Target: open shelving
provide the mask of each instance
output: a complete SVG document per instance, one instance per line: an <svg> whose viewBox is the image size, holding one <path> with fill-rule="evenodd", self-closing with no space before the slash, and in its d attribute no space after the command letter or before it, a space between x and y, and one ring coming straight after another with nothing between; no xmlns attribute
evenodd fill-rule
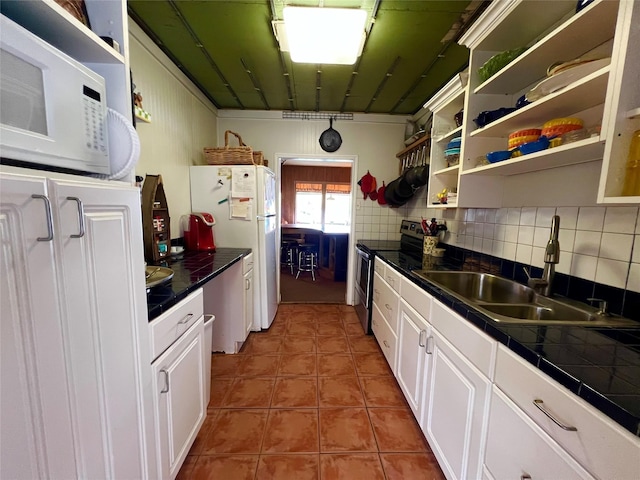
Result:
<svg viewBox="0 0 640 480"><path fill-rule="evenodd" d="M430 207L439 208L431 202L436 193L458 184L457 207L502 207L505 201L503 196L517 185L519 198L540 198L540 188L557 181L558 174L578 180L564 183L598 185L597 199L592 190L581 198L606 204L640 203L640 197L621 197L628 148L632 133L640 128L640 90L636 87L640 74L640 2L608 0L595 0L576 14L576 2L572 0L543 1L517 0L512 2L493 2L459 41L470 49L469 80L465 88L454 89L460 82L456 76L424 106L433 112L431 163L428 203ZM520 129L541 128L545 122L558 117L580 117L585 127L600 132L586 139L488 165L485 159L487 152L508 149L508 135ZM552 64L584 58L610 58L610 63L582 77L576 76L573 82L479 129L473 120L482 112L515 106L517 100L547 78L547 70ZM527 50L487 80L480 79L478 69L497 53L522 47ZM445 144L457 134L462 135L461 157L459 166L450 167L442 159ZM575 204L575 190L557 188L544 194L545 201L551 204ZM446 121L453 121L450 110L464 105L463 126L446 125ZM442 208L455 206L447 203Z"/></svg>

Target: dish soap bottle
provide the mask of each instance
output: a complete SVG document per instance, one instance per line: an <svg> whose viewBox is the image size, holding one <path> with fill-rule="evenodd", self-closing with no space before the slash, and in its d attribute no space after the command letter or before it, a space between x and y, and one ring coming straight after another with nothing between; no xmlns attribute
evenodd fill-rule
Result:
<svg viewBox="0 0 640 480"><path fill-rule="evenodd" d="M640 130L636 130L632 135L626 166L626 170L623 188L622 191L622 196L640 196Z"/></svg>

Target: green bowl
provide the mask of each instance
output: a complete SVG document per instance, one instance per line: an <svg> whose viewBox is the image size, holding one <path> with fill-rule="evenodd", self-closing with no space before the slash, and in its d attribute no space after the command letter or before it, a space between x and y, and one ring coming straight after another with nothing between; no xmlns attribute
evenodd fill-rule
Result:
<svg viewBox="0 0 640 480"><path fill-rule="evenodd" d="M526 50L526 46L518 49L508 50L495 55L485 62L483 66L478 69L479 76L482 82L486 81L520 55Z"/></svg>

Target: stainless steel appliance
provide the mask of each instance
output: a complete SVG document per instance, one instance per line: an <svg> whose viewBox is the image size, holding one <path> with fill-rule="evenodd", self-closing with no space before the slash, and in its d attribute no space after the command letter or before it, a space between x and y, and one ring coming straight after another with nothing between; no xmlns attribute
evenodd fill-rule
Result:
<svg viewBox="0 0 640 480"><path fill-rule="evenodd" d="M356 296L355 308L364 330L367 334L371 334L371 314L373 291L374 259L376 252L399 252L421 261L424 232L420 222L403 220L400 229L401 241L369 240L359 240L356 244L357 261L356 270L356 280L355 284Z"/></svg>
<svg viewBox="0 0 640 480"><path fill-rule="evenodd" d="M0 76L0 154L3 162L24 166L42 165L61 169L104 174L111 174L107 125L107 105L105 80L85 66L45 42L35 35L4 16L0 16L0 61L2 65Z"/></svg>

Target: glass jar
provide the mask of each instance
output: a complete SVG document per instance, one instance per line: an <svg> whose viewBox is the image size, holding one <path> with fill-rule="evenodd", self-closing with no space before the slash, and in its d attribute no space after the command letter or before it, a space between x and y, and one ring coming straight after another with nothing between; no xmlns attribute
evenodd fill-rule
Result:
<svg viewBox="0 0 640 480"><path fill-rule="evenodd" d="M640 130L637 130L632 134L626 166L624 183L622 191L622 196L640 196Z"/></svg>

